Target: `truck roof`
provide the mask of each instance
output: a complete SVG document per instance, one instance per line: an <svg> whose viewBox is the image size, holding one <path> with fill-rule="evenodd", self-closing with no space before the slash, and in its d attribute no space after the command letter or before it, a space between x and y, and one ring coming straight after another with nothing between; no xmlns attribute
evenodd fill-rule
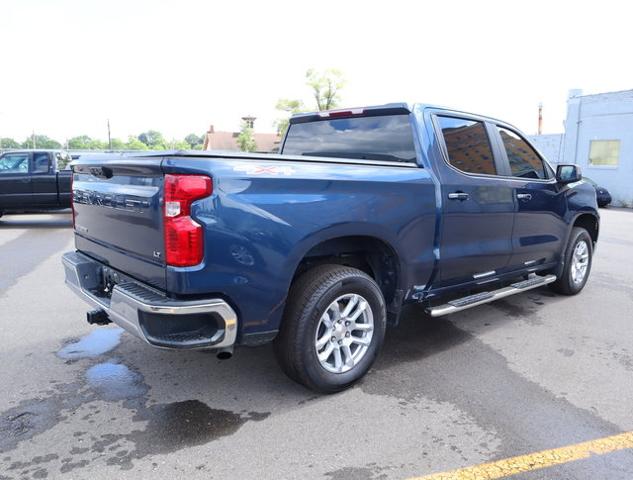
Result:
<svg viewBox="0 0 633 480"><path fill-rule="evenodd" d="M320 120L331 117L354 115L366 115L370 116L379 115L387 115L411 113L412 109L410 104L403 102L398 102L386 104L351 108L336 109L321 111L308 112L293 114L289 121L291 124L302 123Z"/></svg>
<svg viewBox="0 0 633 480"><path fill-rule="evenodd" d="M0 151L0 153L21 153L42 152L52 153L57 152L67 152L66 150L62 149L26 149L22 148L24 149L5 149Z"/></svg>
<svg viewBox="0 0 633 480"><path fill-rule="evenodd" d="M293 114L289 120L290 124L304 123L322 120L330 118L360 116L374 116L383 115L406 114L411 113L417 107L424 109L429 108L440 110L446 110L455 113L459 113L492 121L514 127L514 125L492 116L480 114L459 109L436 104L415 102L416 103L400 102L395 102L386 104L360 107L335 109L322 111L317 111Z"/></svg>

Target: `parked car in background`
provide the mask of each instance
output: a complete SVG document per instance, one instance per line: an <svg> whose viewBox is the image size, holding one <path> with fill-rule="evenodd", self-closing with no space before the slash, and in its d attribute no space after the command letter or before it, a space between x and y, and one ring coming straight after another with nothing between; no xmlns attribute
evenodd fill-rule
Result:
<svg viewBox="0 0 633 480"><path fill-rule="evenodd" d="M12 213L32 213L50 210L66 209L71 207L71 184L72 172L69 167L71 158L67 152L59 150L15 150L6 152L0 155L0 215Z"/></svg>
<svg viewBox="0 0 633 480"><path fill-rule="evenodd" d="M86 155L73 163L75 250L63 255L67 284L95 309L87 314L89 323L116 323L155 347L178 349L217 349L219 356L230 356L235 345L259 345L273 340L278 362L289 377L318 392L335 392L350 386L368 371L382 346L387 324L397 325L403 304L421 303L432 317L446 315L549 284L562 295L579 294L588 278L600 226L594 189L583 181L577 165L559 165L555 172L515 127L496 119L424 105L391 104L382 106L301 114L292 117L279 154L269 155L229 152L164 152Z"/></svg>
<svg viewBox="0 0 633 480"><path fill-rule="evenodd" d="M595 188L596 192L597 202L599 207L605 207L612 202L612 198L610 192L605 188L598 185L595 181L590 178L583 175L583 179L589 183Z"/></svg>

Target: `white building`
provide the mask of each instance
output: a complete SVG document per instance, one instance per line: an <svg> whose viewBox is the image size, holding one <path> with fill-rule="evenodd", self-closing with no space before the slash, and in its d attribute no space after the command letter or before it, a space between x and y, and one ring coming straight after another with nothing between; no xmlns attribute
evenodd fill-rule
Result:
<svg viewBox="0 0 633 480"><path fill-rule="evenodd" d="M581 90L572 90L569 95L564 134L544 135L529 137L533 142L552 163L571 163L581 165L583 174L609 190L613 198L613 204L633 207L633 90L589 95L582 95Z"/></svg>
<svg viewBox="0 0 633 480"><path fill-rule="evenodd" d="M544 135L527 136L538 148L541 153L553 164L563 163L562 160L561 155L564 137L564 134L542 134Z"/></svg>

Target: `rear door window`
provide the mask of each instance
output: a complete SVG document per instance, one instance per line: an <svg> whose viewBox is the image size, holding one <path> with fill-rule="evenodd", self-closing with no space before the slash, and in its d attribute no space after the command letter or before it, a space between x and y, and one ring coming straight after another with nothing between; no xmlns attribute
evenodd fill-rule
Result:
<svg viewBox="0 0 633 480"><path fill-rule="evenodd" d="M49 173L50 158L48 152L33 152L33 173Z"/></svg>
<svg viewBox="0 0 633 480"><path fill-rule="evenodd" d="M517 177L535 179L547 179L549 176L545 163L531 146L516 133L508 129L501 127L497 127L507 155L510 166L512 176Z"/></svg>
<svg viewBox="0 0 633 480"><path fill-rule="evenodd" d="M29 153L9 153L0 157L0 175L7 174L23 174L28 173L29 169Z"/></svg>
<svg viewBox="0 0 633 480"><path fill-rule="evenodd" d="M407 114L393 115L332 119L303 123L290 124L282 154L289 155L322 156L383 161L416 162L416 156L411 125Z"/></svg>
<svg viewBox="0 0 633 480"><path fill-rule="evenodd" d="M449 164L463 172L474 174L496 175L497 171L489 138L484 122L454 117L438 116L437 118L446 147Z"/></svg>

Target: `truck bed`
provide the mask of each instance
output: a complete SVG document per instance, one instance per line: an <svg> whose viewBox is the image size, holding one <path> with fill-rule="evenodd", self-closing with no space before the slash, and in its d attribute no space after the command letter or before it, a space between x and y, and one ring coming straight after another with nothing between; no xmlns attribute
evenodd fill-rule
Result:
<svg viewBox="0 0 633 480"><path fill-rule="evenodd" d="M400 258L408 264L399 271L405 276L409 270L429 277L434 264L433 246L436 219L434 183L428 171L415 165L398 162L230 152L191 152L170 151L162 152L84 156L73 165L76 220L76 249L116 272L122 272L175 298L194 298L201 295L215 294L239 304L246 331L276 328L287 291L301 258L315 245L330 238L351 235L362 239L364 235L383 239L388 245L416 245L422 249L402 248L413 255ZM204 175L213 177L213 194L192 203L191 218L204 229L204 256L201 264L190 267L176 267L165 264L163 236L163 177L169 175Z"/></svg>

